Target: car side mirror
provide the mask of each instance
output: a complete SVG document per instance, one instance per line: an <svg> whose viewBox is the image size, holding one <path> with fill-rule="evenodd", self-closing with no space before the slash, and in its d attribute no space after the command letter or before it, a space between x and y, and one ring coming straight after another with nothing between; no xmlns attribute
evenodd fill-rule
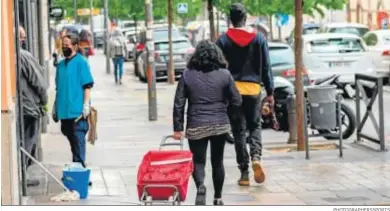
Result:
<svg viewBox="0 0 390 211"><path fill-rule="evenodd" d="M288 42L290 41L290 37L288 35L286 38L285 36L285 41Z"/></svg>
<svg viewBox="0 0 390 211"><path fill-rule="evenodd" d="M50 15L49 13L50 18L62 18L64 15L64 9L61 7L51 7L50 10Z"/></svg>

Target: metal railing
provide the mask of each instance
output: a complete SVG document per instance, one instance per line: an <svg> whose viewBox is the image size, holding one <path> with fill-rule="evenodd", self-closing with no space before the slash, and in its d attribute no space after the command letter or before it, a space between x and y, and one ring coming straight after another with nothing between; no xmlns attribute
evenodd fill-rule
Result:
<svg viewBox="0 0 390 211"><path fill-rule="evenodd" d="M383 79L386 77L380 76L376 76L360 74L355 74L356 106L356 123L357 129L356 134L357 138L355 143L361 143L364 139L369 141L380 145L379 151L387 151L385 144L385 131L384 118L383 111L384 113L383 98ZM379 138L375 138L363 132L363 128L368 119L369 116L373 124L375 130ZM379 125L376 119L372 109L377 98L378 98L378 110ZM361 119L361 100L363 100L366 105L366 110L363 116L363 119ZM372 92L371 96L367 96L366 88L367 88ZM369 86L372 85L372 87Z"/></svg>

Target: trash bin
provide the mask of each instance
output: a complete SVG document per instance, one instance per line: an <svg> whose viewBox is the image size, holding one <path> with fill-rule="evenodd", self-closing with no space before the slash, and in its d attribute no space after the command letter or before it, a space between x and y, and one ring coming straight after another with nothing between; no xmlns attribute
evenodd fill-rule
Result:
<svg viewBox="0 0 390 211"><path fill-rule="evenodd" d="M88 196L89 183L90 175L90 169L82 167L83 166L79 163L74 163L69 166L66 166L63 170L63 175L62 179L63 183L68 189L72 191L73 190L78 192L80 196L80 199L86 199Z"/></svg>
<svg viewBox="0 0 390 211"><path fill-rule="evenodd" d="M336 110L337 104L337 90L336 86L332 86L315 86L307 87L307 93L308 99L310 106L310 123L312 128L319 129L332 129L337 127L337 114Z"/></svg>

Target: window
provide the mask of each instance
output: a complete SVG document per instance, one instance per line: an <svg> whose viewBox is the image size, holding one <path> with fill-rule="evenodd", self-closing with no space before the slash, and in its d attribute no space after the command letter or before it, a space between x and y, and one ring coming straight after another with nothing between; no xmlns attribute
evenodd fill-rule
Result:
<svg viewBox="0 0 390 211"><path fill-rule="evenodd" d="M190 48L191 46L191 45L188 41L184 40L179 40L181 41L174 41L172 42L172 46L173 50L184 49ZM164 51L168 51L169 49L169 43L167 42L157 42L159 43L155 43L155 49L157 50Z"/></svg>
<svg viewBox="0 0 390 211"><path fill-rule="evenodd" d="M168 39L168 29L164 30L160 29L161 30L154 30L153 33L153 39L157 40L162 39ZM181 35L179 31L180 30L174 29L172 29L172 37L180 37Z"/></svg>
<svg viewBox="0 0 390 211"><path fill-rule="evenodd" d="M382 36L382 40L384 45L390 45L390 34L388 35L384 35Z"/></svg>
<svg viewBox="0 0 390 211"><path fill-rule="evenodd" d="M344 33L358 35L356 36L362 37L365 33L369 31L367 28L357 27L342 27L338 28L332 28L328 31L331 33Z"/></svg>
<svg viewBox="0 0 390 211"><path fill-rule="evenodd" d="M290 64L294 64L294 54L291 48L282 46L277 46L279 47L269 47L269 53L271 66L286 65Z"/></svg>
<svg viewBox="0 0 390 211"><path fill-rule="evenodd" d="M375 46L377 44L378 40L377 36L375 35L377 34L371 33L366 35L363 38L367 46Z"/></svg>
<svg viewBox="0 0 390 211"><path fill-rule="evenodd" d="M311 27L313 28L308 28L304 29L302 34L304 35L309 34L315 34L319 32L319 28L317 27Z"/></svg>
<svg viewBox="0 0 390 211"><path fill-rule="evenodd" d="M308 54L309 53L343 53L360 52L364 52L365 50L360 40L356 39L334 38L331 39L317 40L316 40L309 42L306 46Z"/></svg>

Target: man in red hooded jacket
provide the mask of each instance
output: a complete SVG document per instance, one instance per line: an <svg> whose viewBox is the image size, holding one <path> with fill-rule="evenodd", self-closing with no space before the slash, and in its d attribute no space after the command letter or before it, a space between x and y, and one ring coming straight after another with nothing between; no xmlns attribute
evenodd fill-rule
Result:
<svg viewBox="0 0 390 211"><path fill-rule="evenodd" d="M229 64L228 68L232 75L243 100L240 110L231 110L230 115L233 135L235 140L235 144L236 158L241 174L238 184L242 186L249 186L249 156L246 145L246 132L249 131L250 156L252 160L252 166L254 173L254 178L257 183L262 183L265 179L265 175L261 164L262 148L261 133L260 96L263 88L267 95L267 99L272 107L274 103L273 94L273 77L270 66L269 55L269 51L267 41L261 33L256 33L255 29L245 27L247 15L245 7L239 3L233 3L230 9L230 18L233 28L229 28L227 32L219 37L216 43L222 50Z"/></svg>

